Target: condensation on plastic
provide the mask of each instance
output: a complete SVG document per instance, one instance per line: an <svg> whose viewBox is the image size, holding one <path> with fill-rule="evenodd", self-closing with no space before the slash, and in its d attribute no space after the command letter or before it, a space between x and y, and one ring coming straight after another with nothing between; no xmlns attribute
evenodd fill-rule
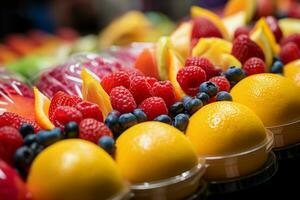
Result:
<svg viewBox="0 0 300 200"><path fill-rule="evenodd" d="M199 163L195 167L190 170L183 173L177 176L162 180L150 182L146 182L137 184L131 184L131 190L134 195L134 199L141 200L161 200L178 199L182 199L191 196L196 192L200 190L201 194L196 195L201 197L202 192L205 192L205 189L201 189L206 185L201 184L200 178L201 179L205 172L206 167L204 159L199 159Z"/></svg>
<svg viewBox="0 0 300 200"><path fill-rule="evenodd" d="M113 47L104 51L99 55L98 54L84 53L77 53L71 56L69 60L64 64L59 65L49 69L44 70L37 78L36 84L40 91L50 98L58 91L63 91L71 95L76 95L82 97L81 89L82 81L80 77L80 73L83 67L87 68L91 72L92 72L99 81L105 76L111 73L122 70L125 71L131 70L132 71L137 70L133 67L136 58L141 51L146 47L150 46L150 44L138 43L136 44L134 43L130 46L125 48L117 47Z"/></svg>
<svg viewBox="0 0 300 200"><path fill-rule="evenodd" d="M274 140L273 135L270 131L266 130L267 136L265 140L260 144L246 151L234 154L222 156L210 156L204 157L208 166L204 178L209 181L219 181L239 177L241 177L254 172L263 166L267 159L270 151L272 150Z"/></svg>
<svg viewBox="0 0 300 200"><path fill-rule="evenodd" d="M31 89L27 84L22 81L20 77L13 73L6 70L5 67L0 67L0 114L1 114L6 111L6 107L10 104L14 104L14 100L13 96L21 96L29 98L33 98L33 93Z"/></svg>

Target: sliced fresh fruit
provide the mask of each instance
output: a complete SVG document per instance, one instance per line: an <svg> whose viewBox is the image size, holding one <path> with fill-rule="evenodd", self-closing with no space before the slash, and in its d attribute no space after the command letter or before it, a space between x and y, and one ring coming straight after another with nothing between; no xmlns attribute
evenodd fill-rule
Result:
<svg viewBox="0 0 300 200"><path fill-rule="evenodd" d="M233 39L234 35L235 32L237 28L242 27L246 25L246 13L245 11L241 11L236 13L235 14L224 17L222 20L225 26L226 27L231 39Z"/></svg>
<svg viewBox="0 0 300 200"><path fill-rule="evenodd" d="M99 39L99 43L101 48L107 48L114 44L124 45L125 44L130 42L131 41L143 41L143 39L148 35L147 30L149 30L150 22L141 12L136 11L132 11L122 16L114 21L106 28L100 33Z"/></svg>
<svg viewBox="0 0 300 200"><path fill-rule="evenodd" d="M190 40L192 28L192 22L190 21L188 22L184 22L171 34L170 38L173 45L173 47L176 51L180 53L180 54L184 59L187 58L190 52L191 40Z"/></svg>
<svg viewBox="0 0 300 200"><path fill-rule="evenodd" d="M275 2L277 2L278 1L270 0L256 0L256 19L258 19L262 17L271 16L274 14L275 10Z"/></svg>
<svg viewBox="0 0 300 200"><path fill-rule="evenodd" d="M193 48L192 53L193 56L200 56L205 57L211 61L214 65L220 67L225 71L228 67L233 66L241 67L241 63L233 56L229 53L231 53L232 45L231 43L225 40L217 38L201 38L195 47Z"/></svg>
<svg viewBox="0 0 300 200"><path fill-rule="evenodd" d="M35 109L35 119L38 124L39 125L44 129L48 129L50 130L54 128L54 126L52 122L50 120L48 114L49 109L51 101L44 95L35 87L33 88L35 100L34 105Z"/></svg>
<svg viewBox="0 0 300 200"><path fill-rule="evenodd" d="M224 39L229 40L229 35L225 26L219 16L218 16L211 11L208 10L197 6L192 6L191 9L191 14L193 18L198 17L203 17L207 18L211 21L219 28L222 33Z"/></svg>
<svg viewBox="0 0 300 200"><path fill-rule="evenodd" d="M277 44L276 39L274 35L267 22L265 17L263 17L257 21L255 25L250 34L254 32L260 28L263 28L264 30L265 35L267 38L271 48L274 55L276 55L278 54L280 50L280 46Z"/></svg>
<svg viewBox="0 0 300 200"><path fill-rule="evenodd" d="M271 66L273 60L273 56L272 49L270 44L264 27L260 27L253 31L250 35L251 40L252 40L258 44L264 53L265 57L265 62L267 67L266 72L268 72L270 71L269 67Z"/></svg>
<svg viewBox="0 0 300 200"><path fill-rule="evenodd" d="M280 19L279 22L278 21L280 27L283 32L283 35L286 36L290 35L294 33L300 33L300 19L288 18L282 18L284 19Z"/></svg>
<svg viewBox="0 0 300 200"><path fill-rule="evenodd" d="M229 16L234 15L240 12L240 11L244 11L245 12L245 16L246 22L250 22L254 16L255 14L256 4L256 0L230 0L226 5L224 9L224 14L226 17Z"/></svg>
<svg viewBox="0 0 300 200"><path fill-rule="evenodd" d="M137 58L135 63L135 67L141 71L144 75L157 78L158 80L159 76L156 62L155 57L152 50L147 48L145 48Z"/></svg>
<svg viewBox="0 0 300 200"><path fill-rule="evenodd" d="M83 99L90 102L95 103L99 106L99 107L102 112L104 120L105 119L109 112L113 111L109 96L102 87L99 81L94 78L91 74L91 72L89 72L84 68L81 73L82 81L83 79L82 91Z"/></svg>
<svg viewBox="0 0 300 200"><path fill-rule="evenodd" d="M35 120L34 113L34 99L18 95L9 95L2 93L0 95L0 114L1 114L6 111L8 112L12 112L16 113L21 116L25 118L29 119L33 121Z"/></svg>
<svg viewBox="0 0 300 200"><path fill-rule="evenodd" d="M170 58L169 67L169 71L168 78L171 82L174 88L177 100L178 99L180 99L184 97L185 95L185 93L184 93L176 79L177 73L180 69L184 67L184 63L183 62L180 58L173 49L169 50L169 60Z"/></svg>
<svg viewBox="0 0 300 200"><path fill-rule="evenodd" d="M171 47L171 41L169 37L165 36L163 36L158 40L156 48L156 61L158 69L159 76L161 80L166 80L168 76L168 65L169 60L168 56L169 56L168 52Z"/></svg>

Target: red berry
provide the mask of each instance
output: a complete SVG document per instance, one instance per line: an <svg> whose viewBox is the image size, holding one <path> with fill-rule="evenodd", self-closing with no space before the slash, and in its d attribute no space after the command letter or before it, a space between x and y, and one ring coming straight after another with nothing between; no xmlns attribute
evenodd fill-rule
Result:
<svg viewBox="0 0 300 200"><path fill-rule="evenodd" d="M53 120L53 116L54 112L55 111L57 107L62 106L68 106L73 107L78 103L82 101L83 100L76 96L72 96L65 93L61 91L60 91L56 93L55 94L52 99L50 104L49 111L49 116L50 120Z"/></svg>
<svg viewBox="0 0 300 200"><path fill-rule="evenodd" d="M122 69L122 71L127 73L129 76L129 78L131 81L134 77L139 76L144 76L144 75L139 69L135 68L131 68L127 67L127 68Z"/></svg>
<svg viewBox="0 0 300 200"><path fill-rule="evenodd" d="M261 17L272 16L274 14L275 10L275 4L274 2L276 1L268 0L256 0L256 19L260 19Z"/></svg>
<svg viewBox="0 0 300 200"><path fill-rule="evenodd" d="M15 113L9 112L5 112L1 115L0 116L0 127L3 126L11 126L17 129L18 129L24 124L29 124L33 126L35 132L38 132L40 129L39 124L38 126L35 122L25 118Z"/></svg>
<svg viewBox="0 0 300 200"><path fill-rule="evenodd" d="M163 114L168 114L168 110L166 105L164 101L161 97L150 97L146 99L139 105L139 108L143 110L147 116L148 120L152 120L156 117Z"/></svg>
<svg viewBox="0 0 300 200"><path fill-rule="evenodd" d="M98 105L90 102L83 101L79 103L74 107L82 113L84 119L85 118L92 118L97 120L101 122L103 121L103 116L101 111Z"/></svg>
<svg viewBox="0 0 300 200"><path fill-rule="evenodd" d="M64 125L68 123L69 122L74 122L79 123L83 118L82 113L75 108L74 107L66 106L58 106L54 112L53 117L53 122L55 126L62 128L64 128Z"/></svg>
<svg viewBox="0 0 300 200"><path fill-rule="evenodd" d="M109 94L111 90L115 87L120 86L125 86L123 87L128 88L130 84L129 74L123 71L117 71L119 72L115 72L106 76L101 80L101 84L104 90Z"/></svg>
<svg viewBox="0 0 300 200"><path fill-rule="evenodd" d="M232 49L232 55L236 57L242 64L252 57L257 57L262 59L263 61L265 58L264 54L263 52L259 46L246 35L241 35L234 39Z"/></svg>
<svg viewBox="0 0 300 200"><path fill-rule="evenodd" d="M263 73L265 72L266 66L264 62L264 61L259 58L255 57L253 57L249 59L244 63L243 68L243 69L246 73L248 77L249 76L255 74Z"/></svg>
<svg viewBox="0 0 300 200"><path fill-rule="evenodd" d="M79 138L86 140L87 140L96 144L98 143L99 138L101 138L103 136L108 136L113 137L113 135L109 128L103 123L91 118L87 118L82 120L79 125L80 135L79 133Z"/></svg>
<svg viewBox="0 0 300 200"><path fill-rule="evenodd" d="M208 79L212 77L217 76L221 73L221 71L220 69L216 69L214 66L207 58L203 57L189 57L191 58L187 58L185 62L185 67L190 66L196 66L200 67L204 70L206 74L206 78Z"/></svg>
<svg viewBox="0 0 300 200"><path fill-rule="evenodd" d="M229 92L230 88L230 84L228 80L223 76L218 76L214 77L208 80L214 83L218 86L218 91L225 91Z"/></svg>
<svg viewBox="0 0 300 200"><path fill-rule="evenodd" d="M276 42L280 42L283 35L282 31L280 27L276 18L272 16L268 16L267 18L266 16L266 21L271 30L275 37L276 41Z"/></svg>
<svg viewBox="0 0 300 200"><path fill-rule="evenodd" d="M4 126L0 128L0 158L10 164L12 164L15 151L23 144L23 139L21 135L16 128L9 126Z"/></svg>
<svg viewBox="0 0 300 200"><path fill-rule="evenodd" d="M281 46L282 47L291 42L295 43L298 47L300 50L300 35L299 33L296 33L292 34L282 39L281 44L280 42Z"/></svg>
<svg viewBox="0 0 300 200"><path fill-rule="evenodd" d="M158 81L156 78L152 77L146 77L146 80L148 84L152 87L154 84L155 83Z"/></svg>
<svg viewBox="0 0 300 200"><path fill-rule="evenodd" d="M206 81L206 74L204 70L200 67L196 66L187 66L189 67L185 67L179 70L176 77L179 84L185 93L189 95L194 96L199 92L199 86L202 82Z"/></svg>
<svg viewBox="0 0 300 200"><path fill-rule="evenodd" d="M168 108L175 102L175 93L174 88L170 81L161 81L154 83L152 90L153 91L153 95L159 97L163 98Z"/></svg>
<svg viewBox="0 0 300 200"><path fill-rule="evenodd" d="M113 88L110 93L110 98L113 109L114 109L122 113L126 113L131 112L136 108L136 103L132 95L129 90L122 86L118 86L118 87Z"/></svg>
<svg viewBox="0 0 300 200"><path fill-rule="evenodd" d="M295 43L291 42L286 44L281 48L279 55L280 58L283 63L286 64L292 61L300 58L300 51L298 47Z"/></svg>
<svg viewBox="0 0 300 200"><path fill-rule="evenodd" d="M215 37L222 38L222 34L218 28L218 27L213 24L209 19L202 17L198 17L193 20L192 35L192 40L199 39L203 37Z"/></svg>
<svg viewBox="0 0 300 200"><path fill-rule="evenodd" d="M149 84L144 76L135 76L131 81L130 85L129 90L133 96L137 104L138 104L144 100L145 99L152 96L152 92L150 84Z"/></svg>
<svg viewBox="0 0 300 200"><path fill-rule="evenodd" d="M240 35L244 34L245 35L249 35L250 31L250 28L246 27L240 27L236 29L234 33L234 38L236 38Z"/></svg>

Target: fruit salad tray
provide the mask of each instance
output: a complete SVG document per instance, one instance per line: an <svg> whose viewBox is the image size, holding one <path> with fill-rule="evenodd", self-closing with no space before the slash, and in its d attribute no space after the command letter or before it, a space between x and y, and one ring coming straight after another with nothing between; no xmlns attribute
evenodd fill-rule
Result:
<svg viewBox="0 0 300 200"><path fill-rule="evenodd" d="M0 200L114 200L137 199L149 200L206 199L242 199L285 195L297 195L297 190L292 183L299 175L300 155L300 21L296 11L289 10L299 5L292 1L255 1L229 0L220 16L212 11L196 6L191 7L190 16L178 24L171 33L154 40L141 40L138 34L143 32L139 23L151 30L151 24L145 22L139 13L131 12L123 18L115 21L102 33L104 48L99 52L80 52L45 67L41 62L37 68L0 67ZM121 33L109 37L109 33L115 31L117 26ZM136 24L123 19L139 19Z"/></svg>

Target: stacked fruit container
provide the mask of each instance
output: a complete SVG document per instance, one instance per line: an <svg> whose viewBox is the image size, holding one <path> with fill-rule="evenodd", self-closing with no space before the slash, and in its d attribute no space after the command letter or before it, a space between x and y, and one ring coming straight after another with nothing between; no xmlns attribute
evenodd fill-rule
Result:
<svg viewBox="0 0 300 200"><path fill-rule="evenodd" d="M204 8L193 6L188 20L182 21L172 33L151 42L140 41L132 42L132 37L138 38L139 28L126 28L127 20L115 20L106 30L114 31L116 27L121 29L116 47L111 39L109 47L98 53L81 52L71 55L66 61L50 67L41 67L33 73L24 77L23 70L4 67L0 67L0 200L114 200L137 199L150 200L240 199L262 197L270 197L270 193L298 194L289 182L299 175L300 123L300 20L295 18L295 12L286 12L287 16L282 15L284 4L287 9L294 6L280 1L268 6L271 1L254 1L231 0L226 4L222 17ZM140 15L134 12L128 15L146 27L151 30ZM120 41L131 41L120 47ZM110 34L104 31L105 39ZM132 27L140 27L131 22Z"/></svg>

